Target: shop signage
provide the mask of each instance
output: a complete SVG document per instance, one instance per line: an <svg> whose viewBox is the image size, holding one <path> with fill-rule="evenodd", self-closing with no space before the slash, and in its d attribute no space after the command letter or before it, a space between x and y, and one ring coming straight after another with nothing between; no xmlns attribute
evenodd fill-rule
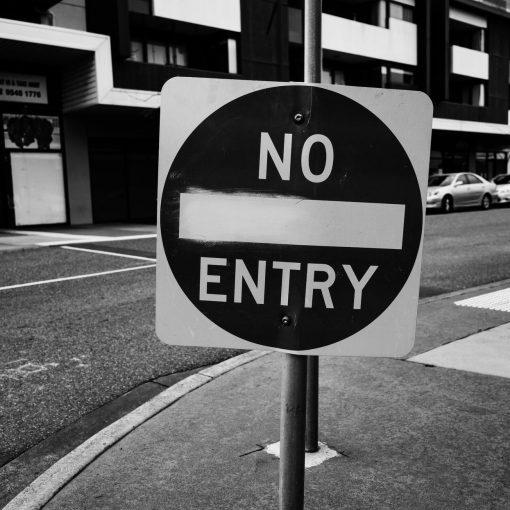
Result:
<svg viewBox="0 0 510 510"><path fill-rule="evenodd" d="M0 72L0 102L10 102L47 104L48 103L46 78L44 76L20 74L16 73Z"/></svg>
<svg viewBox="0 0 510 510"><path fill-rule="evenodd" d="M59 118L56 116L42 116L11 114L3 114L4 145L6 149L52 150L59 150L61 147Z"/></svg>
<svg viewBox="0 0 510 510"><path fill-rule="evenodd" d="M400 356L413 346L419 280L431 119L431 103L423 93L290 84L223 82L218 80L172 79L163 90L160 146L157 299L157 333L167 343L275 349L306 354L372 355ZM210 102L197 102L198 98L210 98Z"/></svg>

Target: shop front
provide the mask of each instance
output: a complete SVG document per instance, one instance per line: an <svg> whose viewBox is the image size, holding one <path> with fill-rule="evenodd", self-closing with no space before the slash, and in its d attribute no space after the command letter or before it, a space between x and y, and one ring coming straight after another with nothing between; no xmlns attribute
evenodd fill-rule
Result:
<svg viewBox="0 0 510 510"><path fill-rule="evenodd" d="M430 175L441 173L474 172L489 180L500 174L509 173L510 135L493 135L482 133L462 133L433 131L430 164Z"/></svg>
<svg viewBox="0 0 510 510"><path fill-rule="evenodd" d="M66 188L64 166L62 151L62 139L60 110L57 103L58 91L54 90L56 83L51 77L43 74L29 74L17 72L0 71L0 112L3 131L0 142L1 160L0 173L0 227L22 227L34 225L59 224L67 223Z"/></svg>

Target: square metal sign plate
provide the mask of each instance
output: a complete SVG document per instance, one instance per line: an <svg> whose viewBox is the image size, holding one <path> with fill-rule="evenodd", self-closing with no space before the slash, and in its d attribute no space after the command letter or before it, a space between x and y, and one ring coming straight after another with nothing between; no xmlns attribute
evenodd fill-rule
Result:
<svg viewBox="0 0 510 510"><path fill-rule="evenodd" d="M307 355L403 356L413 347L419 288L433 106L427 96L420 92L311 84L189 78L173 78L162 90L159 156L156 310L157 337L168 344L274 350Z"/></svg>

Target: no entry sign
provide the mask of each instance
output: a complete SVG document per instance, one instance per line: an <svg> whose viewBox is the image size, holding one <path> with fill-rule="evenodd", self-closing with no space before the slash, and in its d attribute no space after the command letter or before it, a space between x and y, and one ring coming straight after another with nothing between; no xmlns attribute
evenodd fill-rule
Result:
<svg viewBox="0 0 510 510"><path fill-rule="evenodd" d="M279 349L306 354L373 355L397 356L405 354L412 346L414 338L431 125L431 102L422 93L359 88L203 79L179 78L170 80L162 91L158 207L157 334L164 342L176 344Z"/></svg>

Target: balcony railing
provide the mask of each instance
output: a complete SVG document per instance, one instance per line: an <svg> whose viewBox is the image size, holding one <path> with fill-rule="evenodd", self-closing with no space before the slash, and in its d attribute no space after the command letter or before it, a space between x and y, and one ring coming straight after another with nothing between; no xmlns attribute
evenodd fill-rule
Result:
<svg viewBox="0 0 510 510"><path fill-rule="evenodd" d="M241 32L240 0L164 0L153 0L153 13L155 16L227 30L235 32Z"/></svg>
<svg viewBox="0 0 510 510"><path fill-rule="evenodd" d="M453 45L451 48L451 73L459 75L484 80L488 80L489 76L489 55L483 52L471 49Z"/></svg>
<svg viewBox="0 0 510 510"><path fill-rule="evenodd" d="M389 19L389 28L382 27L359 22L327 14L322 14L323 30L322 43L323 49L356 56L408 65L417 65L417 28L415 24L392 18ZM289 42L302 43L302 27L301 20L302 12L297 9L289 8Z"/></svg>

